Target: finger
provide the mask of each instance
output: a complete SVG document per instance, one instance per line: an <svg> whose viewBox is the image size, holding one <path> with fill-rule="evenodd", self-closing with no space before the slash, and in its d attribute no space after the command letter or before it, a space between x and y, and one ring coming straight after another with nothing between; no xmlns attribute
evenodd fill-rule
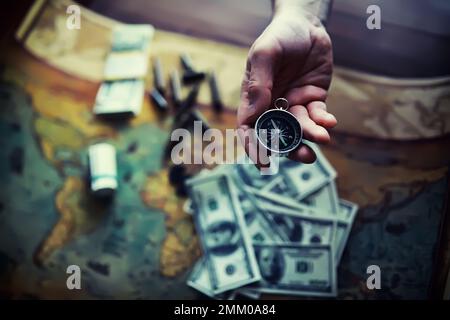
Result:
<svg viewBox="0 0 450 320"><path fill-rule="evenodd" d="M326 128L330 128L334 127L337 123L337 121L333 114L327 112L325 103L321 101L313 101L308 104L307 107L308 112L311 119L312 120L318 125L322 126Z"/></svg>
<svg viewBox="0 0 450 320"><path fill-rule="evenodd" d="M303 138L317 143L326 144L330 142L330 137L327 131L324 127L317 125L310 117L308 112L304 106L296 105L290 108L289 110L299 121L303 129Z"/></svg>
<svg viewBox="0 0 450 320"><path fill-rule="evenodd" d="M238 128L237 132L246 153L256 166L258 169L270 166L270 160L269 155L267 151L258 141L254 130L247 125L242 125Z"/></svg>
<svg viewBox="0 0 450 320"><path fill-rule="evenodd" d="M317 86L311 85L305 85L305 86L293 88L288 91L286 95L286 99L290 102L291 105L303 105L305 106L314 101L325 101L327 97L327 90Z"/></svg>
<svg viewBox="0 0 450 320"><path fill-rule="evenodd" d="M313 163L316 159L316 155L314 151L308 146L304 144L302 144L298 149L291 152L288 157L292 160L301 162L306 163Z"/></svg>
<svg viewBox="0 0 450 320"><path fill-rule="evenodd" d="M312 120L316 122L316 124L320 125L326 128L330 128L334 127L337 123L336 118L331 114L327 112L326 107L325 100L327 96L327 92L325 89L312 85L308 85L298 88L294 88L289 91L286 96L291 105L302 105L307 106L308 111Z"/></svg>

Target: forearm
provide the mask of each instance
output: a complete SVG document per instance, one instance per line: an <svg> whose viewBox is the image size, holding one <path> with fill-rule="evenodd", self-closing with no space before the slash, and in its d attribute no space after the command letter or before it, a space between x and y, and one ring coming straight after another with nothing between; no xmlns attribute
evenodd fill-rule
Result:
<svg viewBox="0 0 450 320"><path fill-rule="evenodd" d="M331 9L332 0L272 0L272 6L274 14L275 15L285 12L290 12L288 13L295 14L312 15L320 19L323 24L326 20Z"/></svg>

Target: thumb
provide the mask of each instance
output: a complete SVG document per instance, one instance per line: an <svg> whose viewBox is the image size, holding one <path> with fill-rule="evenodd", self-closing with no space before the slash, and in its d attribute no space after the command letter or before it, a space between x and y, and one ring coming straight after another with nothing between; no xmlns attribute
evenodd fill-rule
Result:
<svg viewBox="0 0 450 320"><path fill-rule="evenodd" d="M257 117L269 108L272 98L273 74L274 54L269 50L262 50L260 49L251 51L248 58L246 71L242 85L241 94L241 103L238 114L238 120L240 124L244 124L251 125L255 122Z"/></svg>

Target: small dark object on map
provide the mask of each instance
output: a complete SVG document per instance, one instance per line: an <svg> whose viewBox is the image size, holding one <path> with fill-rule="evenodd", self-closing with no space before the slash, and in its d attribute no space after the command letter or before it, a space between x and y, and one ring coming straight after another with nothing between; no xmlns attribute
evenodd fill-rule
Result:
<svg viewBox="0 0 450 320"><path fill-rule="evenodd" d="M181 88L180 79L177 70L174 70L170 75L170 85L172 100L176 108L180 108L182 103Z"/></svg>
<svg viewBox="0 0 450 320"><path fill-rule="evenodd" d="M190 91L188 95L182 104L182 113L184 109L185 110L191 109L196 104L199 91L199 84L196 84Z"/></svg>
<svg viewBox="0 0 450 320"><path fill-rule="evenodd" d="M195 71L197 70L193 67L192 62L188 54L185 53L180 56L181 65L182 65L184 71L182 76L182 80L184 84L188 84L195 83L201 81L205 78L206 74L203 72Z"/></svg>
<svg viewBox="0 0 450 320"><path fill-rule="evenodd" d="M174 123L175 128L189 128L192 126L193 122L196 118L192 111L192 110L196 104L199 91L199 83L192 88L187 97L183 102L182 106L175 116Z"/></svg>
<svg viewBox="0 0 450 320"><path fill-rule="evenodd" d="M180 55L180 61L182 66L185 71L195 71L195 69L192 64L192 62L189 55L186 53Z"/></svg>
<svg viewBox="0 0 450 320"><path fill-rule="evenodd" d="M211 73L208 81L211 93L211 97L213 109L218 113L222 111L223 107L223 105L218 87L216 77L214 73Z"/></svg>
<svg viewBox="0 0 450 320"><path fill-rule="evenodd" d="M173 186L177 185L183 181L186 174L186 167L180 164L176 165L172 165L169 170L169 181Z"/></svg>
<svg viewBox="0 0 450 320"><path fill-rule="evenodd" d="M164 98L158 90L158 89L154 88L151 93L150 91L150 96L158 109L158 110L162 111L166 111L168 108L167 100L165 99Z"/></svg>
<svg viewBox="0 0 450 320"><path fill-rule="evenodd" d="M183 72L182 80L184 84L190 84L202 81L205 77L207 75L203 72L199 72L190 70Z"/></svg>
<svg viewBox="0 0 450 320"><path fill-rule="evenodd" d="M161 62L159 58L154 58L153 63L153 72L154 86L159 92L163 97L165 95L165 91L164 80Z"/></svg>

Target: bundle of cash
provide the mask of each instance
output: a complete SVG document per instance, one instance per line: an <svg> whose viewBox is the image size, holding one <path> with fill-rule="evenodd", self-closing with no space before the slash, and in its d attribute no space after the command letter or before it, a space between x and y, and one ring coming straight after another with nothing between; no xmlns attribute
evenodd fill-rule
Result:
<svg viewBox="0 0 450 320"><path fill-rule="evenodd" d="M137 115L141 110L145 88L144 78L148 71L149 53L149 48L154 32L154 28L150 25L131 25L119 24L113 31L111 45L111 50L106 59L104 74L105 81L102 83L97 94L94 109L94 113L98 115Z"/></svg>
<svg viewBox="0 0 450 320"><path fill-rule="evenodd" d="M154 33L154 28L149 25L119 25L113 30L111 51L107 57L104 72L104 79L110 81L114 80L135 79L143 78L147 73L149 58L149 45Z"/></svg>
<svg viewBox="0 0 450 320"><path fill-rule="evenodd" d="M314 164L301 164L282 157L279 162L279 173L272 175L262 175L253 164L226 164L218 166L210 171L204 170L196 176L187 181L190 197L185 204L184 210L193 215L197 232L201 240L203 255L195 265L187 282L190 286L208 296L219 299L233 299L240 296L256 300L263 293L318 297L333 297L337 295L337 268L341 259L358 208L356 204L338 198L335 182L336 172L316 145L308 143L318 155Z"/></svg>

